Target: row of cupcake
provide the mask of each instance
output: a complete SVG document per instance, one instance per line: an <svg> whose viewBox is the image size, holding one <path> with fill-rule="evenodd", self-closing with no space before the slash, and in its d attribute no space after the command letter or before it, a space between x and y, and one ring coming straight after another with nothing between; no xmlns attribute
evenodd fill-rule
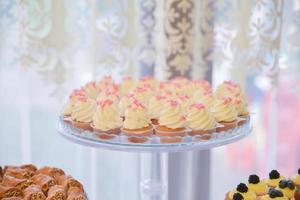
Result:
<svg viewBox="0 0 300 200"><path fill-rule="evenodd" d="M300 193L300 168L297 174L289 178L280 175L280 173L276 170L272 170L269 174L269 178L262 180L258 176L254 174L249 176L248 183L249 184L241 183L235 189L231 191L226 194L225 200L283 200L298 200Z"/></svg>
<svg viewBox="0 0 300 200"><path fill-rule="evenodd" d="M86 130L90 130L100 134L119 134L123 130L124 134L131 136L150 136L154 133L153 129L155 125L155 133L159 136L183 136L188 128L190 135L208 134L216 131L219 132L234 128L238 125L242 125L249 114L244 94L238 85L231 82L225 82L219 86L213 95L211 87L206 81L195 82L180 78L175 79L164 83L158 83L159 86L153 86L158 81L152 78L141 79L138 86L124 92L125 85L130 88L128 80L118 85L110 81L106 78L98 83L89 83L79 90L74 90L70 96L69 101L63 113L65 120L69 121L77 127ZM198 101L190 97L199 96ZM172 92L167 88L171 87L175 90ZM111 137L107 136L108 140Z"/></svg>

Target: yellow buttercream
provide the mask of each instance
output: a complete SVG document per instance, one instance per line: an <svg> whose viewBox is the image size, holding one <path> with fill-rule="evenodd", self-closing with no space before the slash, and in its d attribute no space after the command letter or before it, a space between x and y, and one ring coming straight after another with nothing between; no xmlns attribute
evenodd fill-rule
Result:
<svg viewBox="0 0 300 200"><path fill-rule="evenodd" d="M93 124L96 129L99 129L104 131L113 129L118 128L120 128L122 125L122 119L120 116L117 105L114 103L110 103L112 104L102 105L98 105L96 111L93 116Z"/></svg>
<svg viewBox="0 0 300 200"><path fill-rule="evenodd" d="M295 188L294 190L292 190L287 187L282 189L282 188L277 187L276 189L280 190L281 192L282 190L282 194L283 193L285 197L291 198L294 197L295 192Z"/></svg>
<svg viewBox="0 0 300 200"><path fill-rule="evenodd" d="M202 91L198 91L196 92L195 92L193 97L194 101L195 102L203 104L207 109L211 109L212 106L214 102L214 98L211 94L205 93L200 92Z"/></svg>
<svg viewBox="0 0 300 200"><path fill-rule="evenodd" d="M188 127L193 130L210 130L216 127L216 123L215 119L211 113L207 111L208 110L203 107L204 108L198 108L195 106L191 106L188 110L188 114L186 119Z"/></svg>
<svg viewBox="0 0 300 200"><path fill-rule="evenodd" d="M128 93L137 85L137 81L131 78L128 78L124 80L121 84L121 93L124 94Z"/></svg>
<svg viewBox="0 0 300 200"><path fill-rule="evenodd" d="M183 114L182 114L180 105L175 101L169 101L165 106L161 113L161 115L159 118L159 124L163 126L165 126L172 129L175 129L184 127L185 123Z"/></svg>
<svg viewBox="0 0 300 200"><path fill-rule="evenodd" d="M267 194L268 192L268 188L266 183L261 181L262 182L260 182L256 184L249 183L248 186L249 189L253 191L258 195Z"/></svg>
<svg viewBox="0 0 300 200"><path fill-rule="evenodd" d="M148 117L147 111L140 103L137 105L134 104L136 103L133 103L126 109L125 114L125 120L123 126L124 128L129 129L140 129L146 127L148 127L150 123L150 121Z"/></svg>
<svg viewBox="0 0 300 200"><path fill-rule="evenodd" d="M233 91L230 90L230 86L227 86L229 85L222 83L224 84L220 84L217 88L214 95L216 95L214 96L218 98L223 97L231 97L233 92Z"/></svg>
<svg viewBox="0 0 300 200"><path fill-rule="evenodd" d="M286 177L280 176L279 178L275 179L268 179L264 181L266 182L268 186L273 187L275 187L273 188L277 187L280 181L281 180L285 178Z"/></svg>
<svg viewBox="0 0 300 200"><path fill-rule="evenodd" d="M94 101L90 99L87 99L83 101L78 101L78 102L74 104L71 117L73 121L74 120L80 122L85 122L87 123L92 122L92 119L95 109L96 106L95 101Z"/></svg>
<svg viewBox="0 0 300 200"><path fill-rule="evenodd" d="M294 185L300 186L300 175L298 174L296 175L292 178L292 181L296 184Z"/></svg>
<svg viewBox="0 0 300 200"><path fill-rule="evenodd" d="M125 116L125 111L132 101L131 98L134 96L130 95L127 95L123 96L120 100L118 105L119 107L119 109L121 116Z"/></svg>
<svg viewBox="0 0 300 200"><path fill-rule="evenodd" d="M237 119L237 112L231 99L229 98L219 98L215 100L212 108L211 111L218 122L231 122Z"/></svg>

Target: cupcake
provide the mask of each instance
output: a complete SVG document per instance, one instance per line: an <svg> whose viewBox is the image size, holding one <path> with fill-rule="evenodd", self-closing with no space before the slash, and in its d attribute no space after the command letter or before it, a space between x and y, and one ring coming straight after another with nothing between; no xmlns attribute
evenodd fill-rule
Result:
<svg viewBox="0 0 300 200"><path fill-rule="evenodd" d="M217 132L220 132L229 130L235 128L237 125L237 113L232 101L233 100L229 97L221 97L223 98L218 98L215 100L212 108L211 111L216 119L217 122L223 126L221 127L217 127Z"/></svg>
<svg viewBox="0 0 300 200"><path fill-rule="evenodd" d="M290 200L286 197L284 197L284 194L279 190L273 189L275 188L270 188L269 193L268 191L268 195L265 195L260 198L260 200Z"/></svg>
<svg viewBox="0 0 300 200"><path fill-rule="evenodd" d="M215 132L216 128L216 122L214 116L209 112L207 110L203 104L196 103L189 106L188 113L186 119L187 126L190 130L189 135L194 136L194 135L198 135L209 134Z"/></svg>
<svg viewBox="0 0 300 200"><path fill-rule="evenodd" d="M267 185L270 187L275 188L277 187L281 179L284 179L284 177L280 175L280 173L276 170L272 170L269 174L269 178L270 179L266 180Z"/></svg>
<svg viewBox="0 0 300 200"><path fill-rule="evenodd" d="M93 120L92 125L94 132L99 135L100 138L105 139L110 139L114 137L115 135L119 135L121 131L122 121L123 121L119 114L117 105L111 100L107 99L97 102L97 108L93 116Z"/></svg>
<svg viewBox="0 0 300 200"><path fill-rule="evenodd" d="M76 127L84 130L88 130L92 131L93 130L91 126L90 125L93 119L93 115L95 110L96 105L94 100L88 99L90 98L84 97L83 96L78 99L78 102L75 103L73 107L72 114L71 113L72 124Z"/></svg>
<svg viewBox="0 0 300 200"><path fill-rule="evenodd" d="M166 98L162 96L158 95L151 97L150 101L149 99L148 114L149 116L153 125L157 125L158 123L158 119L160 115L162 108L163 110L164 105L164 101Z"/></svg>
<svg viewBox="0 0 300 200"><path fill-rule="evenodd" d="M254 192L248 188L246 184L242 183L241 183L235 188L237 189L232 191L228 193L227 192L226 199L227 200L233 200L234 195L237 193L241 194L243 198L243 199L248 200L256 200L257 198L256 194L254 193L256 192Z"/></svg>
<svg viewBox="0 0 300 200"><path fill-rule="evenodd" d="M94 82L88 82L83 88L89 98L93 99L97 99L96 98L98 94L98 89L96 83L97 82L92 81Z"/></svg>
<svg viewBox="0 0 300 200"><path fill-rule="evenodd" d="M72 119L71 121L72 107L70 100L65 106L63 110L63 120L68 123L71 123Z"/></svg>
<svg viewBox="0 0 300 200"><path fill-rule="evenodd" d="M279 183L277 188L275 188L279 190L285 195L283 196L290 198L288 199L292 199L295 195L296 189L295 185L292 180L281 179Z"/></svg>
<svg viewBox="0 0 300 200"><path fill-rule="evenodd" d="M257 175L253 174L254 175L250 175L248 181L249 185L248 183L248 188L254 192L255 192L257 196L262 196L268 194L268 188L266 183L262 181L260 181L260 179Z"/></svg>
<svg viewBox="0 0 300 200"><path fill-rule="evenodd" d="M159 118L158 125L156 128L156 134L161 137L161 142L166 143L181 142L182 138L185 134L185 119L181 111L181 109L180 105L177 101L173 100L167 100L165 106L163 109Z"/></svg>
<svg viewBox="0 0 300 200"><path fill-rule="evenodd" d="M148 141L148 137L152 135L153 133L153 128L151 122L148 117L147 111L145 107L142 103L135 99L132 103L133 104L129 105L125 112L125 120L123 126L123 130L124 134L128 136L128 140L131 142L138 143L142 143Z"/></svg>

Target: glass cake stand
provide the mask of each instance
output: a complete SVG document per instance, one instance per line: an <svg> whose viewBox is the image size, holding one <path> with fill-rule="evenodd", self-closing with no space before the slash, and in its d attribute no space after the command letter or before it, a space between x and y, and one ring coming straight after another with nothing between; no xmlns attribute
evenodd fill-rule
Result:
<svg viewBox="0 0 300 200"><path fill-rule="evenodd" d="M144 138L146 142L142 143L136 143L130 142L130 138L122 134L115 136L109 139L101 139L98 135L93 132L81 130L75 127L70 123L64 121L62 117L60 117L57 130L64 138L78 144L98 148L129 152L150 153L150 164L146 163L142 156L140 163L140 176L142 180L140 182L141 199L162 200L168 200L168 153L175 152L205 150L229 144L240 140L251 133L252 128L250 124L250 116L243 125L237 127L226 132L214 133L208 135L198 136L190 136L187 134L183 136L181 142L177 143L161 143L159 137L155 136ZM145 177L143 170L144 170L145 166L149 166L150 173Z"/></svg>

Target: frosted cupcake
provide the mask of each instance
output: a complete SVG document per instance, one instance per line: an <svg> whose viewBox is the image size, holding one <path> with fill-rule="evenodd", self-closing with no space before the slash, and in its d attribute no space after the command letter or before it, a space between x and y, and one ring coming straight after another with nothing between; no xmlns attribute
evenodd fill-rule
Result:
<svg viewBox="0 0 300 200"><path fill-rule="evenodd" d="M186 118L187 126L190 130L189 135L195 136L193 135L200 135L207 134L215 132L216 128L216 123L215 119L211 113L207 111L207 110L203 104L196 103L189 106L188 113Z"/></svg>
<svg viewBox="0 0 300 200"><path fill-rule="evenodd" d="M88 130L92 131L92 127L89 125L91 124L96 105L95 102L95 101L85 97L79 97L78 99L79 101L74 104L71 116L72 122L72 124L76 127L84 130Z"/></svg>
<svg viewBox="0 0 300 200"><path fill-rule="evenodd" d="M162 96L157 95L150 98L152 99L149 100L148 113L149 116L153 125L157 125L158 123L158 119L162 110L164 106L164 102L166 98Z"/></svg>
<svg viewBox="0 0 300 200"><path fill-rule="evenodd" d="M283 179L286 177L281 176L279 172L276 170L272 170L269 174L269 179L265 180L265 181L269 187L276 188L278 185L281 179Z"/></svg>
<svg viewBox="0 0 300 200"><path fill-rule="evenodd" d="M254 192L255 192L257 196L262 196L268 194L268 189L267 185L264 181L260 181L260 179L257 175L253 174L254 175L250 175L248 181L248 188Z"/></svg>
<svg viewBox="0 0 300 200"><path fill-rule="evenodd" d="M63 110L63 120L68 123L71 123L72 122L71 118L72 110L73 110L71 102L69 101L65 106Z"/></svg>
<svg viewBox="0 0 300 200"><path fill-rule="evenodd" d="M158 125L156 128L156 134L161 137L161 142L169 143L176 142L181 142L182 138L185 134L185 119L181 111L181 109L180 105L177 101L173 100L168 100L165 105L163 109L159 118Z"/></svg>
<svg viewBox="0 0 300 200"><path fill-rule="evenodd" d="M229 130L235 128L237 125L237 113L231 98L227 97L221 97L223 98L218 98L215 100L212 108L211 111L216 119L217 122L223 126L224 127L219 127L217 128L217 132L220 132Z"/></svg>
<svg viewBox="0 0 300 200"><path fill-rule="evenodd" d="M100 138L105 139L110 139L114 137L115 135L119 135L121 131L122 123L122 119L119 114L117 105L111 100L108 99L97 102L97 107L96 111L93 116L93 121L92 126L94 131L98 134Z"/></svg>
<svg viewBox="0 0 300 200"><path fill-rule="evenodd" d="M94 82L88 82L83 88L89 98L94 99L96 99L97 96L99 91L98 90L96 83L97 82L92 81Z"/></svg>
<svg viewBox="0 0 300 200"><path fill-rule="evenodd" d="M244 125L249 115L248 105L247 105L246 101L242 100L244 99L238 98L240 99L235 99L234 102L238 116L240 119L238 123L239 126Z"/></svg>
<svg viewBox="0 0 300 200"><path fill-rule="evenodd" d="M128 140L131 142L138 143L142 143L148 141L148 137L152 135L153 133L153 128L150 119L148 118L148 114L146 109L144 105L142 103L135 99L128 107L125 112L125 120L123 124L123 130L124 134L128 136Z"/></svg>

